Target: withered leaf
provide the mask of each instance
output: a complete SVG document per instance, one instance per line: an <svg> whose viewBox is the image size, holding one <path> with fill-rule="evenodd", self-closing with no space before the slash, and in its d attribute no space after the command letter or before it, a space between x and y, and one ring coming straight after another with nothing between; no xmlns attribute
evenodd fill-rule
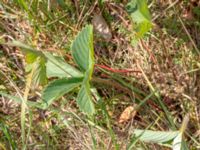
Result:
<svg viewBox="0 0 200 150"><path fill-rule="evenodd" d="M108 26L108 25L105 20L101 14L94 14L94 16L92 22L93 25L95 30L97 33L98 34L107 41L110 41L112 37L112 34Z"/></svg>
<svg viewBox="0 0 200 150"><path fill-rule="evenodd" d="M137 112L135 109L136 105L132 106L128 106L121 114L118 121L119 123L123 123L126 122L132 118L134 118Z"/></svg>

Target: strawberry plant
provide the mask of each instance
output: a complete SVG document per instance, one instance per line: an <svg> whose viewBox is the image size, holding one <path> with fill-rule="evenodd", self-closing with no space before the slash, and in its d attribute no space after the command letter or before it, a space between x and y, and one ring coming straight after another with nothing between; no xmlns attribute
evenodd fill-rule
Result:
<svg viewBox="0 0 200 150"><path fill-rule="evenodd" d="M94 59L93 36L93 29L92 25L87 25L78 35L72 44L71 49L73 57L80 70L78 70L72 66L66 63L62 58L57 56L53 56L51 53L38 51L30 47L19 42L15 41L9 44L9 45L21 47L21 50L25 53L27 65L27 70L28 74L27 78L30 78L31 73L31 83L32 87L38 86L40 84L46 84L46 77L56 77L59 78L49 83L44 89L41 97L42 101L35 103L30 106L35 106L42 109L47 109L53 102L61 97L65 94L71 91L75 88L80 87L80 89L76 100L79 107L81 111L85 112L87 114L91 115L95 113L95 109L92 100L89 82L92 76L94 65ZM31 104L28 100L26 104ZM5 93L3 94L8 97Z"/></svg>
<svg viewBox="0 0 200 150"><path fill-rule="evenodd" d="M72 55L76 63L80 69L81 74L82 72L82 77L77 77L72 75L71 77L58 79L50 83L44 90L42 96L42 98L44 102L43 106L46 108L55 100L79 86L81 86L81 87L76 100L79 107L82 111L88 114L94 114L95 110L94 108L94 104L93 104L90 90L90 86L89 82L92 76L94 65L94 59L93 38L93 27L90 25L88 25L80 32L74 41L71 48L72 52Z"/></svg>

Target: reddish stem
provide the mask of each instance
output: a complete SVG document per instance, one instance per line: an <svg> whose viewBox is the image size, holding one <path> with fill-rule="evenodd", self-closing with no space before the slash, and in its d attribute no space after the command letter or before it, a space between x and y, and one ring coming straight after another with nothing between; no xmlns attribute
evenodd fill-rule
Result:
<svg viewBox="0 0 200 150"><path fill-rule="evenodd" d="M128 73L132 72L141 73L141 71L130 69L121 69L123 70L118 69L114 69L104 65L96 64L94 65L103 69L105 69L112 72L119 73Z"/></svg>
<svg viewBox="0 0 200 150"><path fill-rule="evenodd" d="M138 70L128 69L114 69L110 67L104 65L96 64L94 65L97 67L99 67L106 70L116 73L130 73L131 72L140 73L142 72ZM72 59L72 56L68 54L66 54L67 59Z"/></svg>

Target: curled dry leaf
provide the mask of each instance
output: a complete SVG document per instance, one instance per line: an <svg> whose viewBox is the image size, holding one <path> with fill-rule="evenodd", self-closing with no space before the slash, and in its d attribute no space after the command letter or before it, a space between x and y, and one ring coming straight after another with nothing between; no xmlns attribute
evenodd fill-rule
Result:
<svg viewBox="0 0 200 150"><path fill-rule="evenodd" d="M121 114L118 121L119 123L123 123L126 122L132 118L134 118L137 112L135 108L136 108L136 105L132 106L128 106Z"/></svg>
<svg viewBox="0 0 200 150"><path fill-rule="evenodd" d="M112 34L108 26L108 25L105 20L101 14L94 14L94 16L92 22L93 25L95 30L97 33L98 34L102 37L107 41L110 41L112 37Z"/></svg>

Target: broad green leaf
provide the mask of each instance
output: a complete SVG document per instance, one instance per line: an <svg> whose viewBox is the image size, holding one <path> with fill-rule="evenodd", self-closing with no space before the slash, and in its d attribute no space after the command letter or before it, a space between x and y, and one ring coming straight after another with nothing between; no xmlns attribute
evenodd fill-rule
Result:
<svg viewBox="0 0 200 150"><path fill-rule="evenodd" d="M91 115L95 113L94 103L93 105L91 94L89 90L90 90L89 88L89 84L85 84L87 85L82 85L77 98L77 103L81 111L82 111L86 113Z"/></svg>
<svg viewBox="0 0 200 150"><path fill-rule="evenodd" d="M14 46L20 47L23 52L25 53L26 57L26 62L29 64L31 64L35 62L38 57L41 57L42 60L43 58L47 60L46 67L47 67L45 72L47 72L47 76L50 77L61 77L59 78L66 77L81 77L82 75L79 71L70 65L64 62L64 61L62 58L56 57L51 54L47 52L44 53L40 51L38 51L33 48L18 41L14 41L11 43L9 43L9 45ZM29 66L29 70L31 65Z"/></svg>
<svg viewBox="0 0 200 150"><path fill-rule="evenodd" d="M151 20L151 16L149 12L146 0L132 0L127 4L126 9L127 7L127 11L131 16L133 21L137 23L142 23L140 22L148 21L150 22Z"/></svg>
<svg viewBox="0 0 200 150"><path fill-rule="evenodd" d="M79 105L80 110L90 115L91 115L95 113L94 103L93 105L92 98L90 88L89 80L87 79L88 77L86 76L83 82L80 90L78 94L77 101L78 107Z"/></svg>
<svg viewBox="0 0 200 150"><path fill-rule="evenodd" d="M58 79L50 83L44 90L42 94L43 105L43 109L46 109L53 101L58 99L64 95L65 94L69 92L80 85L82 82L83 78L61 78L63 79Z"/></svg>
<svg viewBox="0 0 200 150"><path fill-rule="evenodd" d="M174 138L173 143L172 145L173 149L174 150L181 150L182 144L182 133L181 132Z"/></svg>
<svg viewBox="0 0 200 150"><path fill-rule="evenodd" d="M136 129L135 131L134 129L134 134L137 136L141 136L138 138L142 141L146 142L161 143L165 143L173 140L173 139L177 137L180 132L178 131L168 131L170 132L159 131L143 130Z"/></svg>
<svg viewBox="0 0 200 150"><path fill-rule="evenodd" d="M44 53L47 59L46 67L47 77L57 77L61 78L66 77L83 77L83 74L82 73L72 66L68 64L60 57L53 56L52 54L48 53Z"/></svg>
<svg viewBox="0 0 200 150"><path fill-rule="evenodd" d="M151 17L147 4L146 0L132 0L127 4L126 9L127 7L127 11L130 15L132 20L135 24L135 26L134 28L136 32L136 36L132 41L132 43L136 43L134 45L138 42L138 40L144 36L145 34L146 33L151 29L152 25L151 21Z"/></svg>
<svg viewBox="0 0 200 150"><path fill-rule="evenodd" d="M88 69L92 71L94 64L94 57L93 40L93 29L92 25L87 25L78 35L72 44L71 50L72 48L72 54L75 61L83 72L86 72ZM91 76L91 72L92 73L91 71L89 76Z"/></svg>
<svg viewBox="0 0 200 150"><path fill-rule="evenodd" d="M74 41L72 45L72 54L75 61L83 72L85 73L84 76L84 80L83 80L81 88L78 94L77 101L77 103L80 109L81 110L86 113L90 115L94 114L95 112L94 104L93 104L90 90L90 86L89 82L92 75L94 64L94 58L93 39L93 27L90 25L88 25L80 32Z"/></svg>

